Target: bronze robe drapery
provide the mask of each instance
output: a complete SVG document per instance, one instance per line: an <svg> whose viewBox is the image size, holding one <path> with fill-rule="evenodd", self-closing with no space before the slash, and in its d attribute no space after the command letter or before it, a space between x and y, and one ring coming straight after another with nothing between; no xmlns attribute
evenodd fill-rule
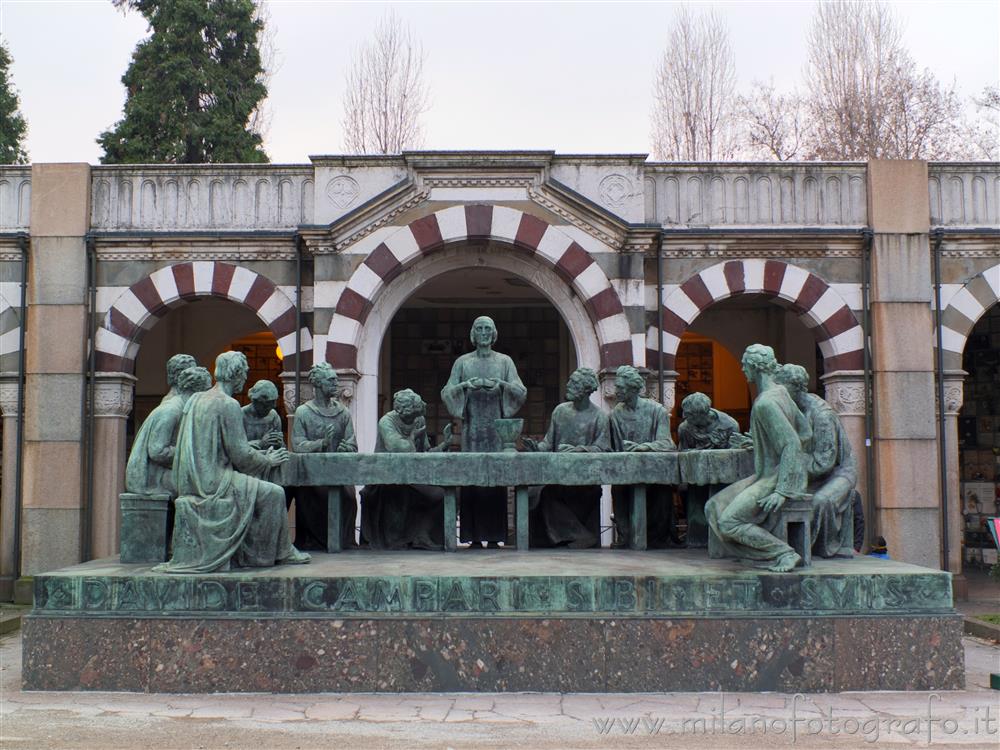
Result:
<svg viewBox="0 0 1000 750"><path fill-rule="evenodd" d="M639 397L634 411L621 402L612 409L610 418L612 450L620 452L625 450L624 441L648 445L651 451L660 452L676 450L670 432L669 413L662 405L651 399ZM647 489L647 544L649 548L660 548L668 546L675 533L672 527L673 511L673 487L666 485L649 485ZM630 541L631 504L631 487L615 486L612 490L614 521L619 546L628 546Z"/></svg>
<svg viewBox="0 0 1000 750"><path fill-rule="evenodd" d="M527 392L518 375L513 361L509 356L491 350L486 357L473 352L462 355L455 362L448 382L442 390L442 399L451 416L462 418L461 451L466 452L497 452L503 448L494 424L495 419L513 417L524 403ZM506 541L507 531L507 493L505 488L462 487L460 498L460 537L463 542L487 541L492 542ZM497 379L509 384L492 390L462 388L459 384L472 378Z"/></svg>
<svg viewBox="0 0 1000 750"><path fill-rule="evenodd" d="M853 556L854 536L853 516L849 517L849 512L853 509L855 489L858 479L858 468L848 437L838 416L824 399L814 394L806 394L808 401L806 413L812 432L812 443L809 455L809 491L812 495L813 512L812 529L813 553L822 557L833 557L839 555Z"/></svg>
<svg viewBox="0 0 1000 750"><path fill-rule="evenodd" d="M153 569L170 573L207 573L229 569L231 562L243 567L264 567L273 565L295 553L290 541L282 488L252 476L268 466L263 453L251 447L247 441L239 402L217 387L193 395L186 403L177 438L173 475L178 494L171 560Z"/></svg>
<svg viewBox="0 0 1000 750"><path fill-rule="evenodd" d="M350 452L357 452L357 445L349 410L337 401L331 401L328 413L324 413L310 400L296 408L291 436L292 451L302 453L337 452L341 442L345 442ZM302 550L327 550L328 496L328 487L295 487L296 515L296 546ZM355 525L357 514L357 504L355 487L346 485L341 487L341 544L344 549L357 546L355 535ZM326 431L332 425L334 429L332 438L326 442Z"/></svg>
<svg viewBox="0 0 1000 750"><path fill-rule="evenodd" d="M267 447L262 444L263 438L272 431L282 432L281 420L276 410L272 409L262 418L255 415L253 403L242 407L244 425L249 443L253 447L264 451ZM260 478L278 483L282 471L278 466L270 469L265 469ZM286 493L286 505L288 504L287 491Z"/></svg>
<svg viewBox="0 0 1000 750"><path fill-rule="evenodd" d="M367 542L372 549L403 549L407 548L439 550L443 548L443 509L444 491L439 487L420 485L369 485L361 491L361 527L362 541ZM431 448L425 432L421 432L418 440L416 423L408 425L393 410L379 419L375 449L375 453L403 453L428 452Z"/></svg>
<svg viewBox="0 0 1000 750"><path fill-rule="evenodd" d="M550 547L564 544L576 548L597 547L600 539L600 486L577 486L549 485L532 492L532 508L529 515L530 546ZM585 409L578 411L570 401L555 406L545 438L538 443L538 451L558 451L560 445L583 447L588 452L608 452L611 447L608 415L589 401Z"/></svg>
<svg viewBox="0 0 1000 750"><path fill-rule="evenodd" d="M707 519L714 536L709 539L709 553L711 557L733 557L761 563L773 562L793 549L773 535L779 512L766 512L760 506L758 502L775 492L789 499L807 498L807 458L802 446L809 443L811 429L784 386L773 385L758 396L751 409L750 430L754 448L755 475L731 485L708 501L706 508Z"/></svg>
<svg viewBox="0 0 1000 750"><path fill-rule="evenodd" d="M144 494L166 493L172 496L177 496L172 473L177 433L183 415L184 401L178 397L162 402L149 414L136 435L127 461L125 481L126 490L131 493Z"/></svg>
<svg viewBox="0 0 1000 750"><path fill-rule="evenodd" d="M678 429L679 450L696 450L729 449L731 437L740 432L738 423L732 416L712 408L710 412L710 424L704 428L695 427L686 420L681 422ZM705 515L705 506L709 498L721 491L727 485L688 485L683 491L686 512L687 530L685 542L687 547L706 547L708 543L708 527Z"/></svg>

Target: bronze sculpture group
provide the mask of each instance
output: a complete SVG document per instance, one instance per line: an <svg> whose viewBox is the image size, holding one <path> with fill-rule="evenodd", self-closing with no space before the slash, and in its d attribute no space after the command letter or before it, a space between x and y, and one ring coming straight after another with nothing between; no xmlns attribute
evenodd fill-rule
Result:
<svg viewBox="0 0 1000 750"><path fill-rule="evenodd" d="M138 432L128 462L126 483L129 493L169 493L174 510L172 557L156 569L172 573L200 573L310 561L301 549L326 549L328 487L280 487L280 466L289 458L276 409L277 388L262 380L249 391L251 403L241 409L233 395L243 391L249 369L244 354L227 351L216 360L215 385L189 355L174 355L168 364L168 394ZM759 393L751 411L749 436L741 435L734 419L714 408L705 394L692 394L683 401L679 450L754 449L754 475L731 485L681 488L687 506L688 546L708 546L710 557L733 557L783 573L792 570L802 559L781 536L782 508L787 501L808 502L812 510L811 543L814 553L826 558L851 552L850 514L858 469L837 414L819 397L809 393L806 370L795 365L779 366L770 347L754 344L743 354L743 371ZM643 397L644 379L634 367L621 366L615 376L616 406L608 415L589 398L599 387L597 374L585 366L573 372L566 385L566 401L555 407L544 439L522 438L523 450L561 453L677 451L670 432L669 412L658 402ZM498 333L490 317L476 318L469 336L476 350L458 357L440 396L451 415L462 422L461 451L498 452L502 446L496 422L515 416L527 394L511 358L492 349ZM361 491L361 545L374 549L441 549L444 492L434 485L369 485ZM601 487L554 484L530 489L530 546L598 547ZM350 411L337 400L337 373L324 361L308 371L315 397L296 408L290 439L292 453L357 453ZM452 438L450 423L436 447L427 436L423 399L406 388L394 394L393 409L379 420L375 453L417 453L447 450ZM503 487L462 487L460 537L472 547L497 546L507 538L507 493ZM672 486L652 486L647 489L649 546L676 545ZM617 546L629 545L631 486L612 487ZM341 488L341 547L355 546L355 487ZM296 547L290 540L287 512L293 494L296 506Z"/></svg>

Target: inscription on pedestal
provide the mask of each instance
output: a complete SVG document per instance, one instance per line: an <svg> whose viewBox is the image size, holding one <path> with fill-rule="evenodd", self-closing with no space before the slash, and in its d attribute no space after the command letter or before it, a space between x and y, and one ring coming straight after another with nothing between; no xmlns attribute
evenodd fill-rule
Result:
<svg viewBox="0 0 1000 750"><path fill-rule="evenodd" d="M458 616L502 614L599 613L626 615L714 615L722 613L905 612L941 611L951 609L951 583L945 574L869 575L746 575L703 577L612 576L392 577L293 578L232 576L180 577L161 575L113 576L40 576L36 578L36 609L52 612L165 613L228 613L251 616L260 613L296 612L323 615L400 615L433 613Z"/></svg>

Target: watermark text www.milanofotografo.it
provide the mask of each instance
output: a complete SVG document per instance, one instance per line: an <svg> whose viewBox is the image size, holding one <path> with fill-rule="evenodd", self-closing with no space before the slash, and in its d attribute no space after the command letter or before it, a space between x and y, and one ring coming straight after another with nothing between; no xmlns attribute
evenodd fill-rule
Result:
<svg viewBox="0 0 1000 750"><path fill-rule="evenodd" d="M593 717L594 730L601 735L651 736L660 735L729 736L774 736L791 737L793 743L800 738L822 736L855 737L871 744L892 736L928 743L957 739L961 737L1000 737L1000 709L990 705L969 708L961 719L942 715L942 711L934 709L942 697L936 694L928 694L926 710L910 717L875 715L860 717L836 716L833 707L824 708L814 704L811 710L803 711L807 698L801 694L792 695L787 717L727 713L726 696L721 694L719 707L706 716L671 718L653 715Z"/></svg>

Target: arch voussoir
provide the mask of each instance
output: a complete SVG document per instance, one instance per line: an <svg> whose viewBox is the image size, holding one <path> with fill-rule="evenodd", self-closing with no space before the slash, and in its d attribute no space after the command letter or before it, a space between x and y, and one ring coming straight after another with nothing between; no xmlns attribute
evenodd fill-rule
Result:
<svg viewBox="0 0 1000 750"><path fill-rule="evenodd" d="M704 269L679 285L662 303L663 333L661 342L664 370L674 369L681 337L699 315L716 303L735 296L753 294L769 297L797 313L806 326L812 330L822 353L827 372L862 369L863 363L863 339L862 328L850 306L836 290L820 278L802 268L782 261L746 259L722 262ZM647 332L647 359L653 367L658 358L657 327L648 327Z"/></svg>
<svg viewBox="0 0 1000 750"><path fill-rule="evenodd" d="M198 297L217 297L231 300L250 308L275 336L288 362L296 362L298 357L295 344L296 313L293 301L269 279L245 267L214 261L192 261L163 267L136 282L119 295L106 314L95 338L96 370L102 372L132 372L142 335L150 329L172 308ZM302 354L312 349L311 335L307 327L303 327L300 334Z"/></svg>
<svg viewBox="0 0 1000 750"><path fill-rule="evenodd" d="M963 353L973 329L978 320L994 305L1000 303L1000 263L978 274L967 282L951 299L942 313L942 332L940 344L943 350L946 369L961 369Z"/></svg>
<svg viewBox="0 0 1000 750"><path fill-rule="evenodd" d="M530 213L502 205L470 204L449 207L417 219L393 232L372 250L351 276L336 303L326 342L326 359L337 369L355 370L365 321L379 295L390 282L416 261L452 243L497 241L531 255L551 267L580 296L597 332L603 367L633 363L633 353L628 324L620 298L606 275L588 252L563 230Z"/></svg>

